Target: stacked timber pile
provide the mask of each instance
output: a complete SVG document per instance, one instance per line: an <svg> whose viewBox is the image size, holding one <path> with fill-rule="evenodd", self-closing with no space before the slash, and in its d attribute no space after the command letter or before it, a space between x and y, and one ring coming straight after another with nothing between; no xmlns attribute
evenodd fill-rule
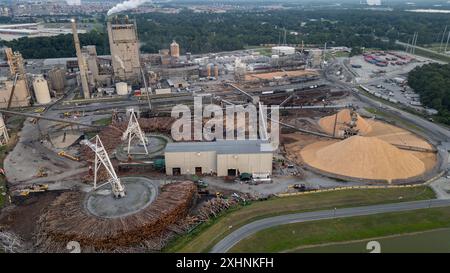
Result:
<svg viewBox="0 0 450 273"><path fill-rule="evenodd" d="M338 136L343 134L343 128L347 127L345 125L350 123L352 119L351 116L351 111L348 109L343 109L336 114L319 119L319 124L323 131L330 135L333 135L335 130L335 123L336 125L336 135ZM360 135L365 135L371 132L372 128L370 124L363 118L357 113L356 129L358 129Z"/></svg>
<svg viewBox="0 0 450 273"><path fill-rule="evenodd" d="M67 192L62 194L50 205L48 209L39 219L36 232L37 249L44 252L64 252L66 245L69 241L78 241L85 252L98 251L103 251L107 252L137 246L153 238L158 238L166 233L168 227L185 218L191 207L196 195L196 187L193 182L187 181L167 184L161 189L161 193L154 202L147 207L131 215L117 218L103 218L97 217L85 211L83 203L86 194L78 192Z"/></svg>
<svg viewBox="0 0 450 273"><path fill-rule="evenodd" d="M107 127L100 132L99 135L106 150L110 154L123 142L121 139L123 133L127 128L128 124L128 120L121 122L117 122ZM140 118L138 121L141 128L144 132L149 133L170 133L171 129L171 126L176 119L169 117L154 117L152 118ZM94 155L91 149L85 146L82 146L81 153L87 161L93 161Z"/></svg>
<svg viewBox="0 0 450 273"><path fill-rule="evenodd" d="M15 234L11 232L6 231L2 231L0 227L0 251L2 251L6 253L22 253L27 252L27 248L26 248L25 244L21 238Z"/></svg>
<svg viewBox="0 0 450 273"><path fill-rule="evenodd" d="M407 151L401 150L394 146L376 137L353 136L342 141L336 142L317 142L307 146L300 152L302 158L305 163L313 168L327 173L345 177L349 177L372 180L384 180L390 182L396 179L405 179L414 177L420 175L425 172L425 166L422 161Z"/></svg>
<svg viewBox="0 0 450 273"><path fill-rule="evenodd" d="M141 128L144 132L153 133L170 133L171 131L171 127L175 119L171 117L154 117L150 118L140 118L138 121L141 127ZM128 126L128 120L124 129L125 131L127 124Z"/></svg>

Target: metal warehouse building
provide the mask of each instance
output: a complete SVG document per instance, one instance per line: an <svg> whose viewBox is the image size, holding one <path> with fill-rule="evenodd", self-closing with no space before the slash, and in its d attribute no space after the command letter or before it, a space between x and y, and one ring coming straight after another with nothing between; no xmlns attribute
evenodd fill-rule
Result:
<svg viewBox="0 0 450 273"><path fill-rule="evenodd" d="M166 147L165 153L166 171L167 175L194 174L216 174L219 176L237 176L242 173L251 173L249 174L263 173L272 174L272 164L273 150L270 143L259 140L220 140L213 142L187 142L169 143Z"/></svg>

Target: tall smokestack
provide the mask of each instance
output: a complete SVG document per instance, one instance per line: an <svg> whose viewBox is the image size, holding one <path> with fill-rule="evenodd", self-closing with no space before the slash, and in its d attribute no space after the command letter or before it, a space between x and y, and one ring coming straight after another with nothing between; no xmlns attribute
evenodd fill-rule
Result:
<svg viewBox="0 0 450 273"><path fill-rule="evenodd" d="M87 80L86 68L85 67L85 62L81 52L80 44L78 35L77 31L76 22L74 18L72 20L71 18L73 36L74 38L74 44L75 46L78 63L79 68L80 72L80 76L83 94L85 99L90 98L90 93Z"/></svg>

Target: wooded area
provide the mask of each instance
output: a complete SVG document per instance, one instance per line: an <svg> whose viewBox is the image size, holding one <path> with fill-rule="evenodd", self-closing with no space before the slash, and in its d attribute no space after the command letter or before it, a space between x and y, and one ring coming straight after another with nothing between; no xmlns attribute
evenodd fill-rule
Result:
<svg viewBox="0 0 450 273"><path fill-rule="evenodd" d="M400 40L406 42L416 30L420 33L417 44L421 45L439 42L442 36L443 26L450 25L450 17L445 14L422 14L399 11L394 12L386 11L360 10L351 9L347 10L281 10L261 12L241 12L237 11L220 14L196 13L186 10L176 14L151 13L145 14L135 14L130 16L137 20L138 31L142 53L155 53L162 48L167 48L174 38L181 46L181 52L202 53L243 49L247 46L255 46L266 43L276 43L283 42L284 27L287 31L286 42L299 44L303 41L308 44L315 44L322 45L326 42L330 46L367 47L385 49L395 49L394 40ZM56 37L24 38L9 42L2 41L1 44L11 47L15 50L21 51L25 58L74 57L75 52L71 35L61 35ZM98 54L108 54L109 48L105 27L102 31L93 31L87 34L80 35L81 43L85 45L90 44L96 45Z"/></svg>
<svg viewBox="0 0 450 273"><path fill-rule="evenodd" d="M421 67L417 67L409 73L408 78L409 85L420 95L421 102L428 107L433 108L439 111L438 120L439 121L450 125L450 64L442 65L444 64L431 63L433 64L428 64Z"/></svg>

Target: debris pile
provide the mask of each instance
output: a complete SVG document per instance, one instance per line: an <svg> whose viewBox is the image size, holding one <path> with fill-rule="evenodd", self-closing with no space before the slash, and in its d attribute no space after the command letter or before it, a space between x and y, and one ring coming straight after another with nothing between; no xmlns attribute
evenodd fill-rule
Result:
<svg viewBox="0 0 450 273"><path fill-rule="evenodd" d="M169 184L162 187L161 192L154 203L134 214L128 216L116 218L98 218L85 211L83 204L85 197L85 193L75 192L67 192L62 194L50 205L48 210L39 218L36 238L38 250L45 252L64 252L67 242L74 241L79 242L83 252L100 251L107 252L137 246L143 242L160 237L167 232L168 227L185 218L189 211L196 196L196 186L190 181Z"/></svg>
<svg viewBox="0 0 450 273"><path fill-rule="evenodd" d="M397 179L405 179L414 177L420 175L425 172L425 166L422 161L407 151L401 150L394 146L376 137L354 136L338 142L317 142L307 146L300 152L302 158L307 165L321 171L340 176L372 180L382 180L390 182Z"/></svg>
<svg viewBox="0 0 450 273"><path fill-rule="evenodd" d="M16 235L13 233L5 231L0 231L0 251L2 251L6 253L22 253L26 252L26 248L24 243L21 238L20 238Z"/></svg>

